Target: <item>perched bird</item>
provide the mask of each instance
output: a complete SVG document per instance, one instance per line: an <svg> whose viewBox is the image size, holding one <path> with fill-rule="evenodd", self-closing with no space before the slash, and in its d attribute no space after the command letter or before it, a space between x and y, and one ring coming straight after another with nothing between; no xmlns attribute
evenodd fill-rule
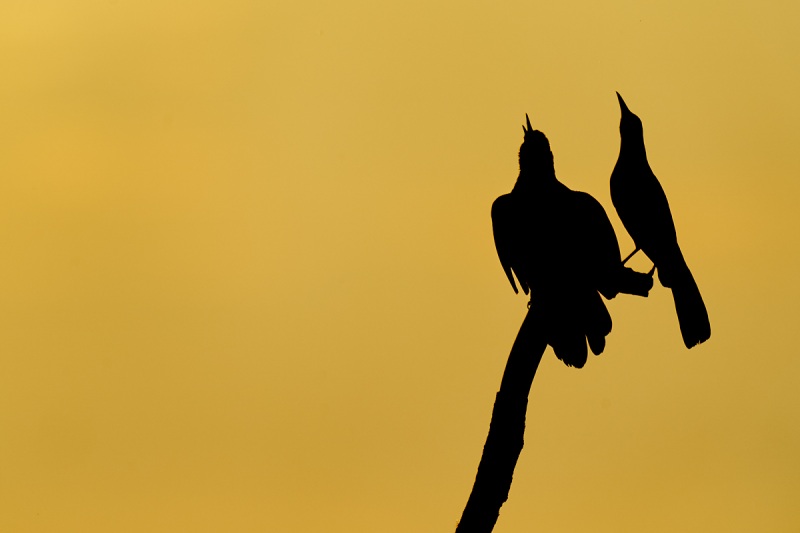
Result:
<svg viewBox="0 0 800 533"><path fill-rule="evenodd" d="M634 241L636 248L629 258L641 249L653 263L662 285L672 290L681 333L686 347L690 348L708 339L711 333L708 314L700 292L680 249L673 220L668 202L662 187L649 165L646 154L642 122L627 106L621 96L617 93L621 110L620 133L621 140L619 156L610 179L611 199L624 226Z"/></svg>
<svg viewBox="0 0 800 533"><path fill-rule="evenodd" d="M549 142L542 132L533 130L526 114L527 127L523 125L524 139L519 151L519 175L512 191L497 198L492 205L492 220L495 243L501 264L514 290L518 292L515 276L525 294L531 293L530 306L540 312L547 343L552 346L558 358L569 366L582 367L587 361L587 343L595 355L601 354L612 325L611 318L599 293L609 299L621 292L646 296L652 285L652 277L624 267L621 262L619 246L612 226L602 206L591 195L569 189L556 178Z"/></svg>

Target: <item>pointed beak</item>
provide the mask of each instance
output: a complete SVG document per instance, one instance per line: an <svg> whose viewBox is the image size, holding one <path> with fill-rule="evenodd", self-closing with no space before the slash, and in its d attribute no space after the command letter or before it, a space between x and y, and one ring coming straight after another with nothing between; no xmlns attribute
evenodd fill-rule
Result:
<svg viewBox="0 0 800 533"><path fill-rule="evenodd" d="M616 93L622 113L624 114L627 113L631 113L631 112L625 103L623 99L620 94L617 91Z"/></svg>
<svg viewBox="0 0 800 533"><path fill-rule="evenodd" d="M530 120L527 113L526 114L526 118L527 128L529 132L532 131L533 131L532 128Z"/></svg>

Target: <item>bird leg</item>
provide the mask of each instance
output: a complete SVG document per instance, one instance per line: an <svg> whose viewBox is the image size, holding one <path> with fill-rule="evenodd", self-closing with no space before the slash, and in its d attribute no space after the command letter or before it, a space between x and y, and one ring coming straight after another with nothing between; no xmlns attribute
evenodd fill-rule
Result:
<svg viewBox="0 0 800 533"><path fill-rule="evenodd" d="M622 261L622 265L624 266L626 262L632 258L640 249L641 248L637 247Z"/></svg>

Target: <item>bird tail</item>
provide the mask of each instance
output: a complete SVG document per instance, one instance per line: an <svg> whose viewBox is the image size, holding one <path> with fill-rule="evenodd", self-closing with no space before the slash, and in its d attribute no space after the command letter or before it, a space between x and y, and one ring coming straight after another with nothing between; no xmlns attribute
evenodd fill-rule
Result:
<svg viewBox="0 0 800 533"><path fill-rule="evenodd" d="M612 326L611 316L599 294L592 289L584 289L572 294L563 295L560 299L548 302L545 309L548 335L547 341L552 347L557 357L568 366L582 368L587 361L588 352L587 347L597 356L605 349L605 337L610 333Z"/></svg>
<svg viewBox="0 0 800 533"><path fill-rule="evenodd" d="M585 320L586 336L589 347L594 355L600 355L603 351L605 347L605 337L612 331L612 320L605 304L597 292L593 291L587 294L586 316Z"/></svg>
<svg viewBox="0 0 800 533"><path fill-rule="evenodd" d="M553 349L557 358L570 367L582 368L587 360L587 351L586 338L581 326L581 320L576 316L576 303L572 298L564 297L548 299L544 305L545 327L547 342Z"/></svg>
<svg viewBox="0 0 800 533"><path fill-rule="evenodd" d="M587 354L586 337L578 332L565 327L552 332L548 343L552 346L556 356L569 367L582 368L587 361Z"/></svg>
<svg viewBox="0 0 800 533"><path fill-rule="evenodd" d="M671 286L681 333L686 347L691 348L709 339L711 334L710 323L706 307L697 285L687 265L681 255L680 259L682 263L681 267L669 273L669 282Z"/></svg>

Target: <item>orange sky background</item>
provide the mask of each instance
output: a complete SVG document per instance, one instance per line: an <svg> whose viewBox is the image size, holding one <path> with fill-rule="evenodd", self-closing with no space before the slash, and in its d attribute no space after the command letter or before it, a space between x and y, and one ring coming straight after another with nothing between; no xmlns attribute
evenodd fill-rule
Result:
<svg viewBox="0 0 800 533"><path fill-rule="evenodd" d="M800 362L796 342L800 303L799 65L798 2L463 2L113 1L3 1L0 17L0 532L437 532L454 530L472 485L504 364L526 309L524 297L513 295L495 254L489 212L493 199L513 187L525 112L550 139L560 180L595 196L607 209L625 253L633 247L609 201L608 180L619 149L617 90L644 122L649 159L670 200L681 244L710 311L712 339L689 352L682 345L670 293L658 286L647 300L622 296L608 303L615 323L605 353L581 370L565 368L548 349L532 387L525 446L495 532L708 532L797 531L800 526Z"/></svg>

